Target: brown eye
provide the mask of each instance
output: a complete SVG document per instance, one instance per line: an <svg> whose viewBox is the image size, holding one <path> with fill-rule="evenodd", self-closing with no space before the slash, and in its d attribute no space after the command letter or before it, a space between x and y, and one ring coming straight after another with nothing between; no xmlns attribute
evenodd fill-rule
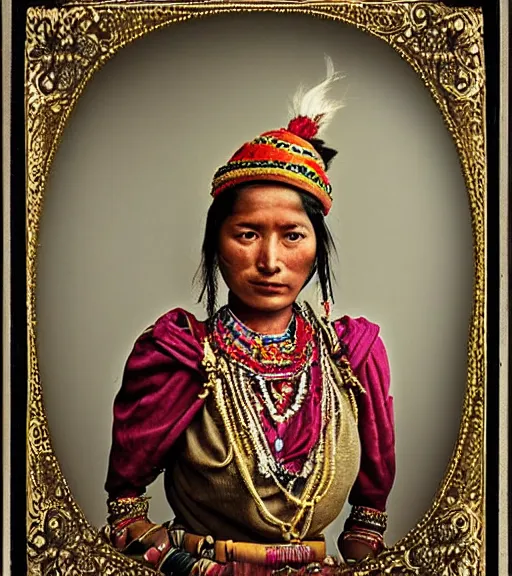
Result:
<svg viewBox="0 0 512 576"><path fill-rule="evenodd" d="M237 238L240 238L246 240L252 240L256 239L257 235L256 232L252 231L247 231L237 235Z"/></svg>
<svg viewBox="0 0 512 576"><path fill-rule="evenodd" d="M304 235L297 232L289 232L288 234L287 232L286 238L292 242L296 242L301 239L304 238Z"/></svg>

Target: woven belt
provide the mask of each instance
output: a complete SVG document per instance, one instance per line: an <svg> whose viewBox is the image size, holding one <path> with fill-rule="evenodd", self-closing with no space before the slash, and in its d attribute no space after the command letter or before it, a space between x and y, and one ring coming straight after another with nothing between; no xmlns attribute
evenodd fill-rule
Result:
<svg viewBox="0 0 512 576"><path fill-rule="evenodd" d="M194 555L209 557L219 563L242 562L264 565L274 565L296 563L302 563L323 562L326 556L326 548L324 539L305 541L289 544L264 544L245 542L238 542L230 540L214 540L208 537L185 533L182 545L185 550ZM210 554L204 552L210 550Z"/></svg>

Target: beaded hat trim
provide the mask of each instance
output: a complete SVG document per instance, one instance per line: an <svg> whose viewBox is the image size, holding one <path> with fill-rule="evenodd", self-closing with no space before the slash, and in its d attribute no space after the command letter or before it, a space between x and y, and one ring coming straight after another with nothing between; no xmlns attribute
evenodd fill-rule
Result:
<svg viewBox="0 0 512 576"><path fill-rule="evenodd" d="M281 182L306 191L318 198L321 202L326 214L332 204L331 187L328 181L320 175L318 169L303 163L287 162L276 160L258 160L256 161L238 161L230 162L217 171L214 178L212 195L215 197L228 187L232 187L249 181L263 180Z"/></svg>
<svg viewBox="0 0 512 576"><path fill-rule="evenodd" d="M302 147L295 143L283 140L276 137L268 136L261 136L253 140L253 144L266 144L271 145L278 149L288 150L296 154L315 159L317 162L319 158L318 154L314 152L307 148Z"/></svg>

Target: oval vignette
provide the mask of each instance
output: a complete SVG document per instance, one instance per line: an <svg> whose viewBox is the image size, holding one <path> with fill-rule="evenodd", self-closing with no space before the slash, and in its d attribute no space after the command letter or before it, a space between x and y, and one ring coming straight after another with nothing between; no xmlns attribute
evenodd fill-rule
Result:
<svg viewBox="0 0 512 576"><path fill-rule="evenodd" d="M170 308L182 306L205 318L190 282L197 268L212 174L240 144L264 131L287 124L287 101L300 83L313 84L324 75L325 52L346 76L332 94L346 101L324 137L339 152L330 172L335 200L328 221L338 248L335 313L366 317L379 324L390 357L396 426L397 478L389 500L388 545L405 535L427 510L448 463L457 435L466 380L466 348L472 301L473 263L469 205L455 147L431 96L411 67L383 42L342 23L304 16L252 13L209 18L174 25L152 33L124 49L95 74L76 106L53 164L41 223L37 289L38 355L53 446L74 496L91 523L100 527L106 515L104 484L110 443L113 399L120 386L124 363L138 334ZM159 480L150 488L152 520L162 521L172 517ZM328 547L334 552L334 542L342 528L345 512L327 532ZM316 299L315 288L309 288L306 297Z"/></svg>

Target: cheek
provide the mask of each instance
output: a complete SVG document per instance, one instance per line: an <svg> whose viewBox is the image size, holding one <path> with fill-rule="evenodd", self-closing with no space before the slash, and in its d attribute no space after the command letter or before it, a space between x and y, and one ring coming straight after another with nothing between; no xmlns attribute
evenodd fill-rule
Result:
<svg viewBox="0 0 512 576"><path fill-rule="evenodd" d="M305 246L291 254L288 260L288 268L299 275L304 276L304 280L309 275L314 265L316 257L316 243L311 243Z"/></svg>
<svg viewBox="0 0 512 576"><path fill-rule="evenodd" d="M237 274L249 265L249 256L246 249L245 251L238 243L226 240L219 242L219 250L218 254L219 258L219 265L223 274Z"/></svg>

